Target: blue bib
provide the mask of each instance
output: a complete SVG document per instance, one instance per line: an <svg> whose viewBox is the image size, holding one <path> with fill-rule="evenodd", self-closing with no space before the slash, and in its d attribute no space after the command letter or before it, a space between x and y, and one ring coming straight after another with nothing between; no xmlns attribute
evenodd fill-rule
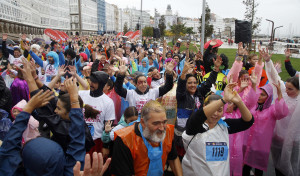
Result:
<svg viewBox="0 0 300 176"><path fill-rule="evenodd" d="M226 161L228 156L228 147L226 142L206 142L206 161Z"/></svg>
<svg viewBox="0 0 300 176"><path fill-rule="evenodd" d="M162 155L163 151L162 142L160 142L160 146L159 147L155 147L153 148L149 142L145 139L142 132L143 132L143 129L141 124L139 124L141 136L142 136L144 143L148 151L148 157L150 161L149 167L148 171L147 176L162 176L164 172L163 173L162 160Z"/></svg>

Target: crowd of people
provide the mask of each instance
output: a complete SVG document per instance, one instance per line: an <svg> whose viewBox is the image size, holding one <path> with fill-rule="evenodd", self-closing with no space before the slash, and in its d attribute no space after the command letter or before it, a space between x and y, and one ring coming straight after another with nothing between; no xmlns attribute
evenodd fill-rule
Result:
<svg viewBox="0 0 300 176"><path fill-rule="evenodd" d="M252 170L256 176L261 176L267 171L270 155L277 176L300 176L300 146L299 127L300 123L299 84L299 72L293 68L290 60L291 54L289 50L285 51L285 68L291 77L283 81L279 75L281 71L281 63L273 63L272 56L266 48L258 47L259 54L249 53L242 43L238 44L234 63L230 67L228 56L218 53L218 46L215 39L211 40L203 55L195 44L196 51L190 50L190 42L183 42L179 39L173 47L169 46L166 41L158 42L145 37L141 40L114 36L73 36L62 42L53 41L49 44L27 41L25 33L21 37L17 45L7 44L7 34L3 34L0 55L0 175L89 175L114 175L123 176L140 175L157 176L161 175L192 176L198 175L229 176L249 176ZM180 48L185 44L185 49Z"/></svg>

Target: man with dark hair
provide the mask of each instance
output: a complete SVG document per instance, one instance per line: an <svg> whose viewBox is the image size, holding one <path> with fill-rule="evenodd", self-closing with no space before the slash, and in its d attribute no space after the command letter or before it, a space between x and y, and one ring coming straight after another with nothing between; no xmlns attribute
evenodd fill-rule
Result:
<svg viewBox="0 0 300 176"><path fill-rule="evenodd" d="M97 72L92 72L90 78L90 90L87 90L79 91L79 95L82 99L85 105L88 105L93 108L99 112L96 117L97 118L86 117L85 115L85 120L88 125L90 129L91 134L95 143L95 146L89 151L91 155L94 151L98 152L102 152L103 143L101 139L103 130L104 129L104 125L106 121L114 121L115 119L115 109L114 105L113 100L108 97L107 95L103 93L103 89L107 82L109 78L108 74L102 71L95 71Z"/></svg>
<svg viewBox="0 0 300 176"><path fill-rule="evenodd" d="M13 65L20 66L22 64L22 60L21 59L23 56L21 52L20 48L16 47L14 49L14 54L12 55L9 53L6 46L7 34L2 34L2 51L5 58L9 58L8 59L10 63L11 64L15 64Z"/></svg>

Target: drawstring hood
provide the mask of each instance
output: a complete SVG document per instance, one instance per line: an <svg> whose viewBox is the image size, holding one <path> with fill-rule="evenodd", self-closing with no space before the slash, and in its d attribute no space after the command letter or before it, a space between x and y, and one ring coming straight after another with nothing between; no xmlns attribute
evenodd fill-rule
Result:
<svg viewBox="0 0 300 176"><path fill-rule="evenodd" d="M90 78L91 82L96 83L98 83L98 89L94 90L95 91L90 91L90 96L93 97L98 97L102 95L103 93L103 89L107 82L109 78L109 75L106 73L102 71L95 71L97 72L92 72Z"/></svg>

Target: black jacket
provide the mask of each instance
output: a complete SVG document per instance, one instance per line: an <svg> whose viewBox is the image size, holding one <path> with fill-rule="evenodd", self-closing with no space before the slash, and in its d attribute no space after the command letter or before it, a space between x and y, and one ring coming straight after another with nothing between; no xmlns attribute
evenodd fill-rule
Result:
<svg viewBox="0 0 300 176"><path fill-rule="evenodd" d="M289 59L287 60L285 60L285 67L287 71L291 77L295 76L295 75L297 72L293 67Z"/></svg>
<svg viewBox="0 0 300 176"><path fill-rule="evenodd" d="M2 77L1 75L0 78L0 109L2 109L8 112L9 116L10 120L11 119L11 115L10 111L12 108L12 96L10 91L8 87L7 89L5 82Z"/></svg>
<svg viewBox="0 0 300 176"><path fill-rule="evenodd" d="M192 114L193 110L196 110L197 108L195 105L195 100L186 89L186 80L181 80L183 79L179 78L176 93L177 105L178 113L177 111L177 116L180 115L181 110L183 110L184 112L188 112L190 113L186 115L190 116ZM206 94L211 91L210 90L211 86L215 83L217 78L218 72L212 71L210 75L207 79L206 81L201 84L201 87L198 87L194 95L194 97L198 97L201 104L200 107L202 107Z"/></svg>
<svg viewBox="0 0 300 176"><path fill-rule="evenodd" d="M117 77L115 84L115 90L118 95L124 98L126 98L127 94L127 89L123 88L123 84L125 76L120 74L118 74ZM172 89L173 85L173 75L166 74L166 81L164 85L159 87L159 97L163 96L164 95ZM144 93L140 92L136 87L135 91L140 95L148 93L149 89L149 87Z"/></svg>
<svg viewBox="0 0 300 176"><path fill-rule="evenodd" d="M54 111L56 107L56 103L57 99L52 99L49 104L43 107L36 109L32 114L35 119L39 121L42 121L46 123L53 134L52 138L51 139L59 144L60 144L65 152L68 147L69 143L71 139L69 135L69 130L71 123L71 121L62 119L59 115L55 114ZM95 145L91 136L90 131L87 125L85 123L85 145L86 151L88 151ZM40 90L36 90L30 93L31 97L35 95ZM45 85L42 89L46 90L48 89Z"/></svg>
<svg viewBox="0 0 300 176"><path fill-rule="evenodd" d="M209 45L209 46L205 51L203 55L203 57L204 65L203 65L205 69L205 72L208 73L212 71L211 66L211 62L212 64L211 60L214 58L216 58L216 54L209 52L212 51L213 47L212 49L213 46Z"/></svg>

